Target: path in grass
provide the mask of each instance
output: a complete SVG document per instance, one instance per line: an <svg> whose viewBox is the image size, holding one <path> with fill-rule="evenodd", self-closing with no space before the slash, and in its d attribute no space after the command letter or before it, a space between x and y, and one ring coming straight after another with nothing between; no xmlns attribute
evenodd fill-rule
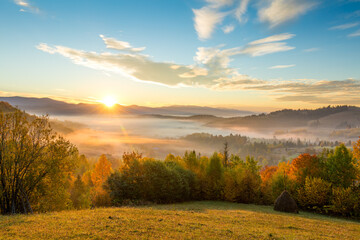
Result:
<svg viewBox="0 0 360 240"><path fill-rule="evenodd" d="M309 213L289 214L274 212L271 207L220 202L192 202L187 203L168 205L155 205L143 207L102 208L91 210L67 211L32 215L0 216L0 239L138 239L360 239L360 222L343 220Z"/></svg>

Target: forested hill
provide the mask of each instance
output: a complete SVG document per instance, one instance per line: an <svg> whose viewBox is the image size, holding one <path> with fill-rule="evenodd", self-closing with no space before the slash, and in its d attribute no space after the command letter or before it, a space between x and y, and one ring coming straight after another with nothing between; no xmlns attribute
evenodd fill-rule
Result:
<svg viewBox="0 0 360 240"><path fill-rule="evenodd" d="M0 112L11 112L15 111L15 108L8 103L6 102L0 101Z"/></svg>
<svg viewBox="0 0 360 240"><path fill-rule="evenodd" d="M51 119L50 122L51 125L54 131L55 131L62 134L67 134L73 132L75 128L76 129L85 128L86 126L82 124L69 121L60 121L55 119ZM0 101L0 112L6 113L13 112L17 110L17 108L13 107L13 106L6 102ZM31 115L27 113L24 113L28 119L33 120L31 119L35 119L35 115Z"/></svg>
<svg viewBox="0 0 360 240"><path fill-rule="evenodd" d="M312 127L317 128L321 127L338 129L349 128L356 128L360 127L360 108L353 106L337 106L333 107L330 106L313 110L296 110L286 109L265 114L254 115L242 117L224 118L211 118L206 124L213 125L238 126L260 128L287 127Z"/></svg>

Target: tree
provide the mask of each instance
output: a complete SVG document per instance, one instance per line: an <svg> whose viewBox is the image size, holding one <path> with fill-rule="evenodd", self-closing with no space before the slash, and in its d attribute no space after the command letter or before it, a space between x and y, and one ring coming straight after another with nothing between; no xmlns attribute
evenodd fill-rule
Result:
<svg viewBox="0 0 360 240"><path fill-rule="evenodd" d="M52 131L47 117L32 117L16 109L13 113L0 113L0 209L2 214L27 213L33 211L31 204L35 204L45 197L55 197L60 195L51 193L60 191L65 192L64 186L67 179L68 173L72 171L76 165L78 153L76 147ZM61 200L66 203L66 198Z"/></svg>
<svg viewBox="0 0 360 240"><path fill-rule="evenodd" d="M90 193L88 188L82 180L80 176L79 174L76 179L71 190L71 198L73 205L74 208L78 209L89 208L90 206Z"/></svg>
<svg viewBox="0 0 360 240"><path fill-rule="evenodd" d="M107 159L106 155L102 154L104 155L101 155L98 161L95 165L95 167L91 175L91 179L94 186L93 191L93 204L99 206L105 206L110 204L110 197L106 190L103 187L103 186L107 179L110 175L112 171L111 164Z"/></svg>
<svg viewBox="0 0 360 240"><path fill-rule="evenodd" d="M360 136L358 140L354 145L353 143L353 155L355 163L355 164L357 171L357 177L359 181L360 179Z"/></svg>
<svg viewBox="0 0 360 240"><path fill-rule="evenodd" d="M345 188L349 187L353 182L356 178L356 173L355 162L350 151L349 151L343 143L335 148L335 151L330 153L327 158L326 165L326 180L330 182L335 186L341 186Z"/></svg>
<svg viewBox="0 0 360 240"><path fill-rule="evenodd" d="M223 154L224 162L224 166L227 167L229 162L229 154L228 143L226 140L224 144Z"/></svg>
<svg viewBox="0 0 360 240"><path fill-rule="evenodd" d="M316 155L312 155L305 153L306 154L301 154L296 158L292 160L290 167L290 175L295 178L297 183L301 184L302 186L305 182L306 177L320 177L321 175L322 168L320 160Z"/></svg>
<svg viewBox="0 0 360 240"><path fill-rule="evenodd" d="M223 176L223 168L219 154L215 152L210 159L209 165L208 166L206 170L206 188L205 190L207 199L216 200L218 200L222 198Z"/></svg>

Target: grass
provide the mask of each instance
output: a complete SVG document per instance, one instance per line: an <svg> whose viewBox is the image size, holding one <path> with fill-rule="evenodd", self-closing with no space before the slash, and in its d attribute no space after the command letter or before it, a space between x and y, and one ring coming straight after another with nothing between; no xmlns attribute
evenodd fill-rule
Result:
<svg viewBox="0 0 360 240"><path fill-rule="evenodd" d="M294 239L360 239L360 223L358 222L302 212L298 214L286 214L273 211L272 207L230 203L224 202L211 202L203 201L165 205L154 205L142 207L100 208L92 210L86 210L55 212L43 214L7 216L0 216L0 239Z"/></svg>

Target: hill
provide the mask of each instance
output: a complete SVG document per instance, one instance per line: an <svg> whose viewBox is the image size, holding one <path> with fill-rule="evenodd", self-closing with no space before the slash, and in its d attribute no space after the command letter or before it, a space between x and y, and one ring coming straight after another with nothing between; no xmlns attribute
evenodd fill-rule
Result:
<svg viewBox="0 0 360 240"><path fill-rule="evenodd" d="M68 134L72 132L76 129L82 129L87 127L84 124L72 122L70 121L62 121L54 119L50 119L50 123L54 131L61 134ZM14 112L17 108L14 107L7 102L4 102L0 101L0 112L8 113L9 112ZM34 119L35 117L36 116L27 113L23 113L30 119Z"/></svg>
<svg viewBox="0 0 360 240"><path fill-rule="evenodd" d="M128 106L117 104L110 109L106 108L103 104L91 104L81 103L77 104L69 103L48 98L38 98L16 97L0 97L0 101L4 101L25 111L37 114L64 115L83 115L106 114L133 115L142 115L153 114L177 116L205 115L224 116L228 117L231 116L242 116L254 114L254 112L238 110L237 109L219 108L196 106L184 106L180 105L160 107L154 108L134 105Z"/></svg>
<svg viewBox="0 0 360 240"><path fill-rule="evenodd" d="M265 114L254 115L242 117L220 118L214 119L208 123L211 125L243 126L257 128L291 127L308 127L317 128L321 127L326 128L336 128L338 129L343 128L360 127L360 108L353 106L342 106L330 107L331 106L312 110L305 109L301 110L296 110L286 109Z"/></svg>
<svg viewBox="0 0 360 240"><path fill-rule="evenodd" d="M327 217L319 215L301 212L300 214L286 214L273 211L272 207L220 202L193 202L188 203L169 205L154 205L142 207L101 208L93 210L86 210L55 212L43 214L8 216L0 216L0 239L137 239L350 239L360 239L360 223L351 221Z"/></svg>

